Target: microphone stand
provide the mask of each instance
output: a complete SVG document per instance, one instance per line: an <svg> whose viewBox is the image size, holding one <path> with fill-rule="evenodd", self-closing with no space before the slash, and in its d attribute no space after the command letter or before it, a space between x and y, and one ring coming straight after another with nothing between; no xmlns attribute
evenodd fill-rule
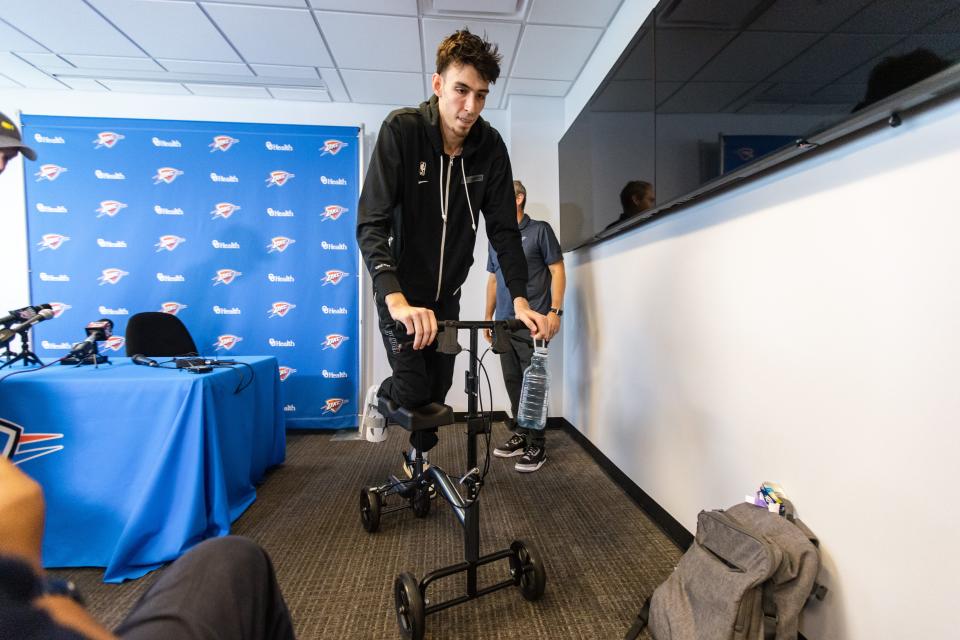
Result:
<svg viewBox="0 0 960 640"><path fill-rule="evenodd" d="M23 366L38 365L42 365L41 360L30 350L29 339L29 327L17 333L19 334L21 342L21 349L20 353L14 356L9 347L9 342L6 346L7 351L1 356L8 360L0 366L0 370L15 363L22 360Z"/></svg>
<svg viewBox="0 0 960 640"><path fill-rule="evenodd" d="M61 360L61 365L94 365L97 369L101 363L106 363L111 364L106 356L99 353L98 348L98 344L95 340L86 346L79 353L66 357Z"/></svg>

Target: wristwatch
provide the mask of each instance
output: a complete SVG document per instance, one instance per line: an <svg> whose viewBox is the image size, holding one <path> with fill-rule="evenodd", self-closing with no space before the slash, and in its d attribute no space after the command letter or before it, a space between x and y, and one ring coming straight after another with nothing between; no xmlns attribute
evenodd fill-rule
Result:
<svg viewBox="0 0 960 640"><path fill-rule="evenodd" d="M73 581L52 577L48 575L41 578L41 591L40 595L47 595L64 596L68 597L81 605L85 604L84 598Z"/></svg>
<svg viewBox="0 0 960 640"><path fill-rule="evenodd" d="M549 311L550 312L554 313L559 317L563 315L563 311L562 309L554 308L550 308Z"/></svg>

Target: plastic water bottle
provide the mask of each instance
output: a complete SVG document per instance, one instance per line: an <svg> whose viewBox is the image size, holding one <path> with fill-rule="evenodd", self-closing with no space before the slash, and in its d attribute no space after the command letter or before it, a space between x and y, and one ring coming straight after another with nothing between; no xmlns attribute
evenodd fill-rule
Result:
<svg viewBox="0 0 960 640"><path fill-rule="evenodd" d="M548 369L548 353L546 347L535 347L530 364L524 372L523 381L517 419L517 425L524 428L541 430L545 428L547 414L550 377Z"/></svg>

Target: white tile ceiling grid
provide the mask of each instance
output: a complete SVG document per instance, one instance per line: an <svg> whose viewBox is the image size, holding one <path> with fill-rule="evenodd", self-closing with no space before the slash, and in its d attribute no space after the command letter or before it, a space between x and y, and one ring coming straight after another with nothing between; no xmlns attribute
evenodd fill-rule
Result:
<svg viewBox="0 0 960 640"><path fill-rule="evenodd" d="M125 91L380 104L413 104L429 96L436 46L443 37L464 26L496 43L503 56L501 77L492 89L487 108L505 108L511 95L565 96L624 0L385 0L43 0L0 0L0 87L97 91Z"/></svg>

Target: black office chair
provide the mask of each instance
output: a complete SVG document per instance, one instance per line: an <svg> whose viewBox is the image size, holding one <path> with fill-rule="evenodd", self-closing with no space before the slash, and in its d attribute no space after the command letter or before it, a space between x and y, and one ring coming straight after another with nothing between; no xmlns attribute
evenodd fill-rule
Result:
<svg viewBox="0 0 960 640"><path fill-rule="evenodd" d="M128 357L138 354L153 357L168 357L197 355L197 347L187 328L177 316L162 312L142 312L132 315L127 324L125 336L126 353Z"/></svg>

